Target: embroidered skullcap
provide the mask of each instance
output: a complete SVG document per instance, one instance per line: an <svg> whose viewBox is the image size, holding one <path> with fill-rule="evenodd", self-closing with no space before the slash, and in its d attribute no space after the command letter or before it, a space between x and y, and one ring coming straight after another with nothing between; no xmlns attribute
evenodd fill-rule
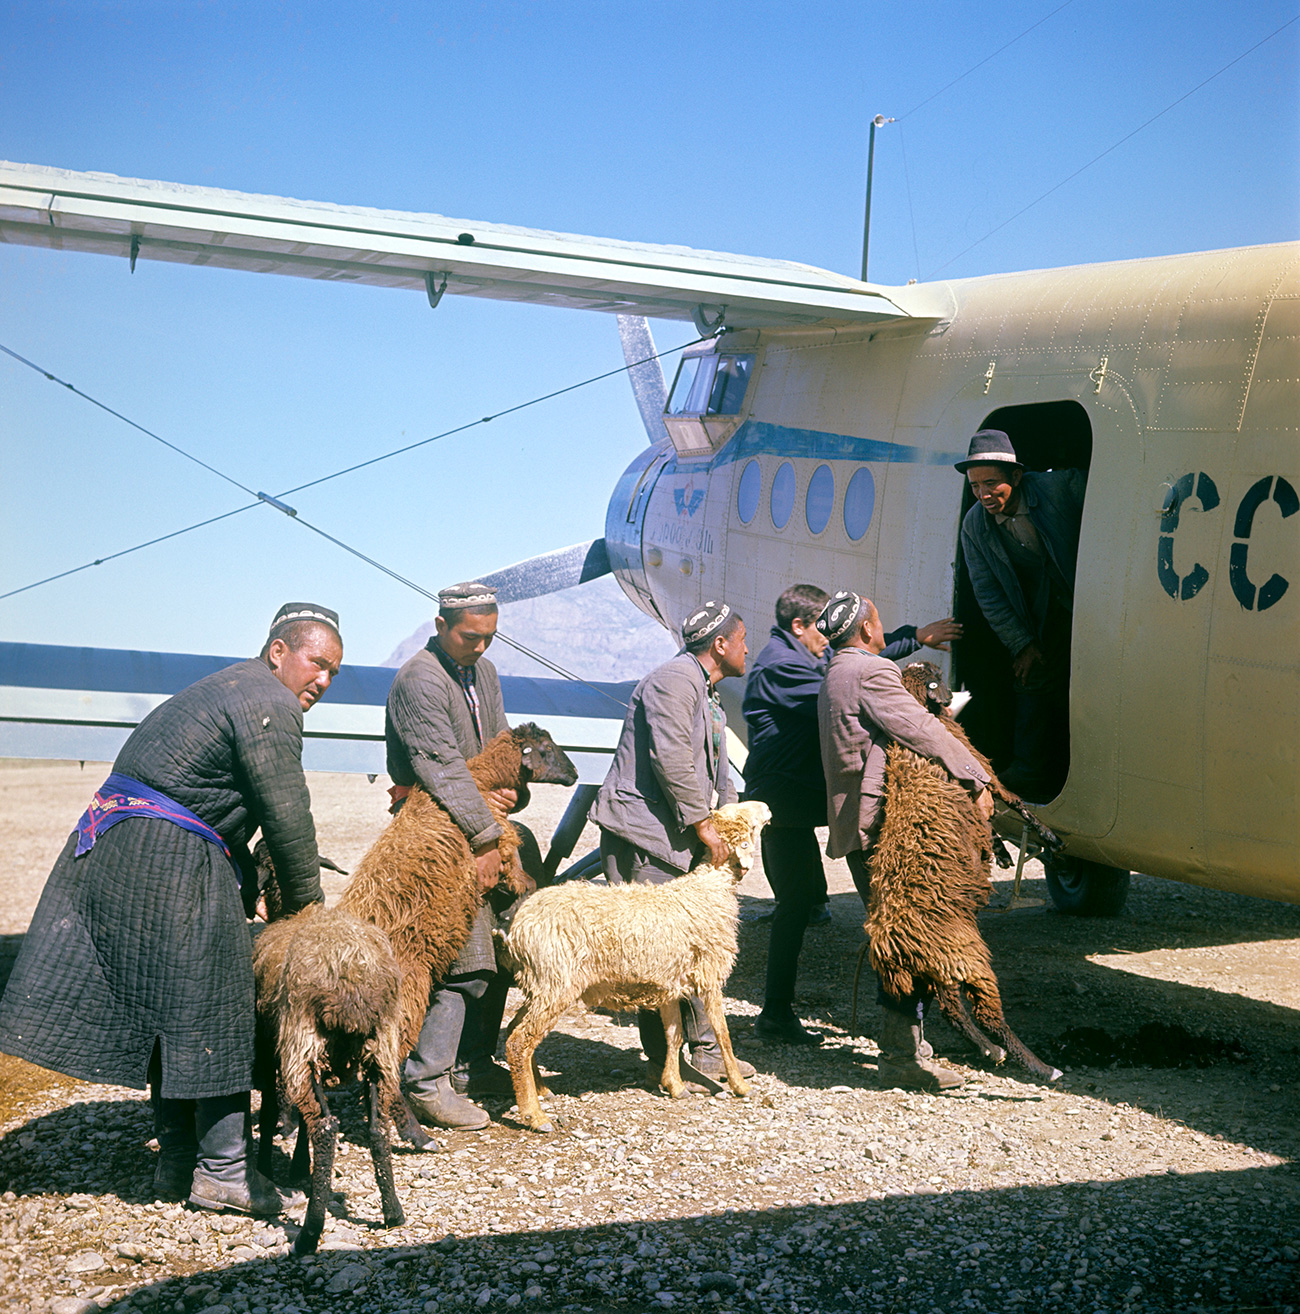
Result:
<svg viewBox="0 0 1300 1314"><path fill-rule="evenodd" d="M455 584L441 590L438 595L439 608L454 610L478 607L497 607L497 595L495 587L472 581Z"/></svg>
<svg viewBox="0 0 1300 1314"><path fill-rule="evenodd" d="M686 617L682 625L682 635L683 643L690 646L716 632L732 613L732 608L724 602L707 601Z"/></svg>
<svg viewBox="0 0 1300 1314"><path fill-rule="evenodd" d="M815 622L816 629L832 643L848 634L857 622L862 609L863 599L853 591L842 590L836 592L830 599Z"/></svg>
<svg viewBox="0 0 1300 1314"><path fill-rule="evenodd" d="M1005 464L1023 470L1022 465L1006 432L994 429L985 429L976 433L970 441L967 459L955 463L954 468L963 473L972 466L983 464Z"/></svg>
<svg viewBox="0 0 1300 1314"><path fill-rule="evenodd" d="M338 613L318 604L299 602L290 602L282 605L273 619L270 629L272 633L280 626L299 621L311 621L320 623L328 626L341 636Z"/></svg>

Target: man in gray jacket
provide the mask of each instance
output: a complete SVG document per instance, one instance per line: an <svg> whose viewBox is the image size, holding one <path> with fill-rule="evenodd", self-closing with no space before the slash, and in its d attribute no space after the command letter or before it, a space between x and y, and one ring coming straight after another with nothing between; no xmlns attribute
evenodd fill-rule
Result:
<svg viewBox="0 0 1300 1314"><path fill-rule="evenodd" d="M682 627L684 651L643 678L634 690L610 770L592 809L591 820L600 826L603 869L611 884L633 881L661 884L685 872L706 854L713 863L723 864L731 854L710 818L713 806L736 801L737 793L729 773L724 714L715 689L722 678L744 675L747 652L744 621L725 603L710 601L689 615ZM699 999L683 1002L683 1024L694 1068L712 1078L724 1077L721 1052ZM667 1044L658 1012L643 1010L637 1015L642 1044L651 1065L662 1068ZM741 1062L742 1073L752 1075L752 1066Z"/></svg>
<svg viewBox="0 0 1300 1314"><path fill-rule="evenodd" d="M1073 592L1086 478L1079 469L1026 473L1006 433L983 429L972 437L967 458L954 467L964 473L977 501L964 516L961 532L962 548L975 597L986 620L1011 655L1016 707L1012 763L1000 774L1007 787L1031 799L1045 801L1055 797L1063 786L1069 765L1069 687Z"/></svg>
<svg viewBox="0 0 1300 1314"><path fill-rule="evenodd" d="M976 798L986 818L993 812L987 775L969 750L905 690L897 665L879 656L885 645L883 628L873 602L851 591L837 592L815 622L834 650L817 703L822 761L826 783L829 831L828 856L845 858L864 905L870 901L869 857L882 823L887 749L893 741L937 761ZM899 1000L878 992L883 1011L879 1067L881 1078L905 1087L944 1091L964 1084L958 1075L934 1062L922 1028L926 999L919 995Z"/></svg>
<svg viewBox="0 0 1300 1314"><path fill-rule="evenodd" d="M386 716L387 763L396 808L416 783L432 796L461 828L474 854L483 891L494 888L500 875L499 826L470 775L466 761L507 726L498 672L483 655L496 633L498 618L495 591L479 583L458 584L440 592L435 636L401 667L389 691ZM404 1068L409 1102L421 1121L444 1128L471 1130L488 1125L488 1114L454 1087L478 1094L507 1094L513 1091L508 1072L492 1060L509 980L498 972L492 937L493 913L487 902L479 910L470 938L445 980L435 986L420 1037ZM525 803L514 790L500 790L498 800L508 811ZM455 1074L459 1052L463 1070Z"/></svg>

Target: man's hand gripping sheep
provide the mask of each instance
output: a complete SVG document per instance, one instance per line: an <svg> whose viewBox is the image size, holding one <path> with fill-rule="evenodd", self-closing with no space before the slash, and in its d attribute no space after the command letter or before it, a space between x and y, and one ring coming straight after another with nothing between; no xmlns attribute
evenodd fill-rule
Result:
<svg viewBox="0 0 1300 1314"><path fill-rule="evenodd" d="M712 814L718 831L733 853L723 866L702 863L686 874L662 885L624 885L602 890L576 881L542 890L524 901L504 942L524 1002L512 1023L506 1047L521 1124L543 1133L554 1130L538 1099L549 1093L541 1083L534 1056L540 1042L579 998L590 1007L659 1009L667 1037L667 1054L660 1085L675 1099L687 1094L678 1063L682 1037L679 1000L692 994L701 998L718 1039L730 1090L740 1098L749 1092L731 1047L721 991L733 968L737 954L738 901L735 887L752 865L760 832L772 815L764 803L725 804Z"/></svg>

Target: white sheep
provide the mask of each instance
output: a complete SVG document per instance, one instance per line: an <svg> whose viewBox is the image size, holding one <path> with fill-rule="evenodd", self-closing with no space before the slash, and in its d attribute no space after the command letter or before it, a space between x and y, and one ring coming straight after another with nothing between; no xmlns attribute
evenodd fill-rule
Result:
<svg viewBox="0 0 1300 1314"><path fill-rule="evenodd" d="M731 1048L721 993L737 957L738 903L735 886L752 864L760 830L770 819L770 811L761 801L725 805L712 814L720 834L735 852L722 868L706 864L663 884L630 884L603 889L575 881L541 890L522 902L504 943L524 1002L512 1022L506 1047L521 1123L537 1131L553 1130L537 1101L548 1092L541 1084L534 1057L537 1046L575 1002L615 1009L659 1009L668 1041L661 1085L675 1099L686 1093L678 1062L682 1039L680 1000L698 995L719 1041L730 1090L739 1097L749 1093Z"/></svg>

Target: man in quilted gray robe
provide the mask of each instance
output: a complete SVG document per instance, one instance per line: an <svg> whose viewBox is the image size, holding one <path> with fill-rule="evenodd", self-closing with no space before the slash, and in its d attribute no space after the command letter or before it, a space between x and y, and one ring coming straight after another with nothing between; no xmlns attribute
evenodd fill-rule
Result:
<svg viewBox="0 0 1300 1314"><path fill-rule="evenodd" d="M159 1198L185 1199L200 1207L273 1216L292 1201L256 1170L249 1154L249 1104L254 1058L255 1010L250 937L240 887L242 872L252 872L246 843L260 826L282 885L286 913L322 899L315 831L301 759L303 714L323 695L339 668L343 651L336 613L313 604L290 603L278 611L261 654L207 676L154 709L133 732L55 863L0 1006L0 1050L85 1081L151 1089L160 1153L154 1184Z"/></svg>
<svg viewBox="0 0 1300 1314"><path fill-rule="evenodd" d="M446 810L463 832L475 856L481 889L486 893L496 886L501 871L497 842L502 832L468 771L466 761L508 726L496 667L483 655L496 633L498 618L495 591L481 583L462 583L440 591L435 635L399 669L389 693L386 720L387 760L396 807L417 783ZM465 1095L513 1095L509 1072L493 1060L510 978L498 972L492 936L494 916L487 901L480 909L469 939L444 981L435 986L420 1037L404 1068L408 1101L421 1122L450 1129L473 1130L488 1125L489 1115ZM496 790L497 801L509 812L526 805L528 791ZM520 826L524 870L538 865L529 859L530 837Z"/></svg>

